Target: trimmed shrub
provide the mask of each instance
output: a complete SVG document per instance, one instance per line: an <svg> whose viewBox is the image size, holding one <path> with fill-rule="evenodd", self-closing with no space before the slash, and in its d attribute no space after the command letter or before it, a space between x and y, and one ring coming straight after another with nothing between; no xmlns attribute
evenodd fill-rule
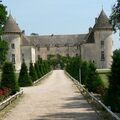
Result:
<svg viewBox="0 0 120 120"><path fill-rule="evenodd" d="M37 74L33 65L33 63L30 63L29 71L29 75L30 75L32 81L35 82L33 81L37 80Z"/></svg>
<svg viewBox="0 0 120 120"><path fill-rule="evenodd" d="M103 86L102 80L101 79L97 73L96 72L96 68L94 64L94 62L93 64L90 60L89 64L88 73L87 80L85 86L86 84L86 88L88 88L88 91L97 93L100 92L100 88L104 87Z"/></svg>
<svg viewBox="0 0 120 120"><path fill-rule="evenodd" d="M4 88L5 87L11 89L11 94L15 94L18 90L19 92L19 87L16 79L14 66L13 65L11 62L5 62L3 66L2 72L1 87Z"/></svg>
<svg viewBox="0 0 120 120"><path fill-rule="evenodd" d="M21 66L21 68L19 76L18 82L21 87L31 86L32 84L32 82L28 73L28 70L26 65L24 61Z"/></svg>
<svg viewBox="0 0 120 120"><path fill-rule="evenodd" d="M41 75L39 67L39 63L37 61L35 64L35 69L39 80L39 77L40 79L42 75Z"/></svg>

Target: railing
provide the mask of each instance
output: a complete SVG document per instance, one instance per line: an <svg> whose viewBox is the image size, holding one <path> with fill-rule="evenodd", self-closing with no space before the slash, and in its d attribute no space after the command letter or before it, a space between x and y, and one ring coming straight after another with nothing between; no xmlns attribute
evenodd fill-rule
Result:
<svg viewBox="0 0 120 120"><path fill-rule="evenodd" d="M46 74L39 79L35 81L34 81L33 85L37 85L41 80L47 77L51 74L52 74L53 71L50 71L50 72Z"/></svg>
<svg viewBox="0 0 120 120"><path fill-rule="evenodd" d="M94 96L93 94L88 92L89 91L85 89L83 85L82 85L75 79L71 76L65 71L65 73L69 78L73 80L74 83L83 95L87 100L90 104L91 102L92 107L93 107L100 117L100 120L120 120L120 118L114 113L106 106L99 100L95 97Z"/></svg>
<svg viewBox="0 0 120 120"><path fill-rule="evenodd" d="M12 103L12 102L23 94L23 90L21 90L21 91L16 93L16 94L9 97L7 97L9 98L0 103L0 110L4 109L5 107Z"/></svg>

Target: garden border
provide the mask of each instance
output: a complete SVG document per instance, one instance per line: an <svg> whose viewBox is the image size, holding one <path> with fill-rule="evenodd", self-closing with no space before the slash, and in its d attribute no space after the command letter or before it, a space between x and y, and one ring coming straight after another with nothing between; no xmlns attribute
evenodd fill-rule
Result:
<svg viewBox="0 0 120 120"><path fill-rule="evenodd" d="M9 105L15 100L23 94L23 90L21 89L20 91L13 95L9 97L5 100L2 102L0 102L0 112L2 110Z"/></svg>

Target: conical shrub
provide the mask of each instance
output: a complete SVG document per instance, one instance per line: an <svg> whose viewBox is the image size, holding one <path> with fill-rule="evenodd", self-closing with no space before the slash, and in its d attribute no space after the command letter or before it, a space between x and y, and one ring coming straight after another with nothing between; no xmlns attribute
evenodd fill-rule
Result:
<svg viewBox="0 0 120 120"><path fill-rule="evenodd" d="M19 88L17 80L16 81L15 70L13 64L10 62L5 62L3 66L2 72L1 87L4 87L12 89L11 90L11 94L15 94L18 90L19 92Z"/></svg>
<svg viewBox="0 0 120 120"><path fill-rule="evenodd" d="M28 70L26 65L24 61L21 66L21 68L19 76L18 82L21 87L30 86L32 85L32 79L31 81L30 77L28 73Z"/></svg>
<svg viewBox="0 0 120 120"><path fill-rule="evenodd" d="M33 65L33 63L30 63L29 71L29 75L30 75L32 81L35 82L33 81L37 80L37 74L35 69Z"/></svg>

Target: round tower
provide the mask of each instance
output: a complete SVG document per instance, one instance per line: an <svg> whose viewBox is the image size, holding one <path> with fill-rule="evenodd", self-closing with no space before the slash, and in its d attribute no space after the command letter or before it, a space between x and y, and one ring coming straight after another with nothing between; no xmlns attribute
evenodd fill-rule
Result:
<svg viewBox="0 0 120 120"><path fill-rule="evenodd" d="M21 35L22 33L18 25L11 15L9 15L8 19L5 25L4 30L3 39L8 42L9 46L9 52L8 50L7 60L13 62L14 66L15 64L15 69L18 70L20 70L21 66Z"/></svg>
<svg viewBox="0 0 120 120"><path fill-rule="evenodd" d="M112 57L113 51L112 52L113 42L113 35L112 26L109 22L109 20L107 16L103 10L102 10L98 18L96 18L95 22L96 20L96 22L93 28L94 34L95 45L96 53L96 63L98 68L110 68L111 66L112 61Z"/></svg>

